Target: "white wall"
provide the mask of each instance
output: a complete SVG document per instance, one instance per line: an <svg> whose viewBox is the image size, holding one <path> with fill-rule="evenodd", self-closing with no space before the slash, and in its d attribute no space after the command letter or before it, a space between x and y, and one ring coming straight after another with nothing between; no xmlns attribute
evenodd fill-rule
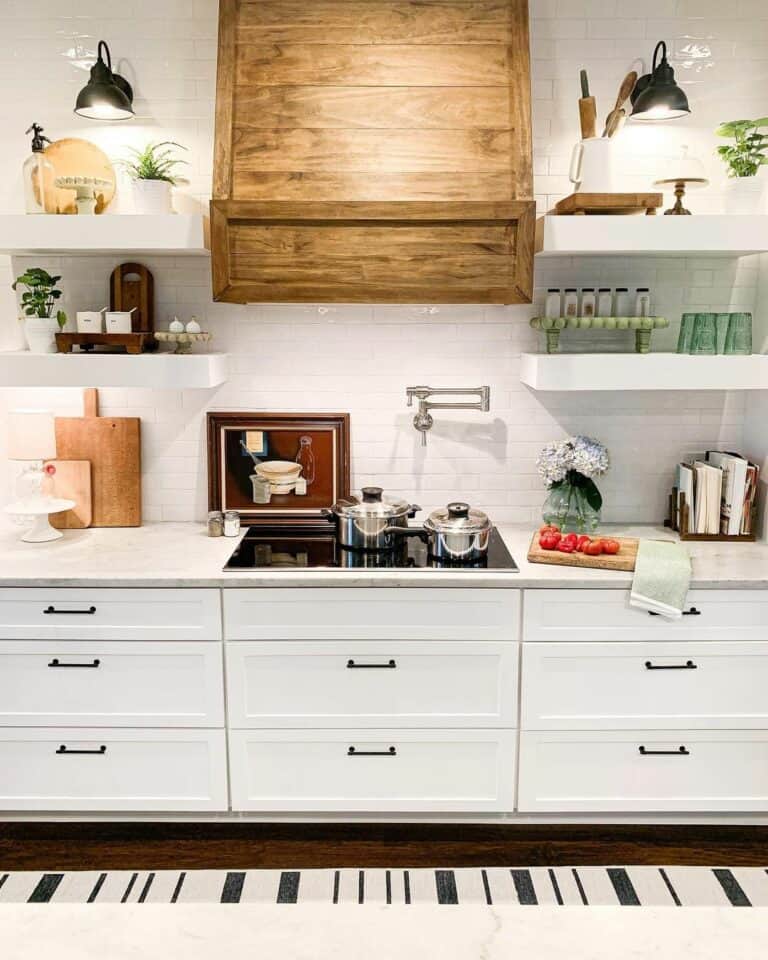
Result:
<svg viewBox="0 0 768 960"><path fill-rule="evenodd" d="M614 465L602 484L609 520L658 520L662 517L673 464L682 453L718 444L738 449L745 435L745 397L712 393L532 394L518 382L519 354L538 343L526 323L534 311L527 307L282 305L240 307L212 304L205 260L148 258L156 280L158 321L196 313L216 335L216 347L234 353L234 376L217 391L102 390L103 412L139 414L143 419L146 519L197 519L205 513L204 410L348 410L352 415L354 485L376 480L431 507L462 493L500 520L535 520L544 496L533 462L542 443L575 431L593 434L610 447ZM189 146L189 197L205 201L211 176L217 12L216 0L5 0L0 7L0 115L4 120L0 156L0 211L22 210L20 167L27 152L26 126L37 119L52 137L79 136L95 140L116 157L125 144L171 138ZM689 198L694 211L722 210L724 177L713 154L712 128L721 120L768 114L768 2L738 0L725 11L719 0L531 0L536 196L542 210L570 191L566 173L571 146L578 136L578 69L587 66L602 117L607 111L624 74L639 56L647 65L656 39L667 39L677 74L689 95L694 114L682 122L626 127L619 142L627 188L646 189L665 159L685 143L706 162L713 186ZM651 285L657 312L671 316L673 328L657 337L656 347L673 349L681 309L756 309L757 260L621 260L550 261L536 266L537 299L548 285ZM110 43L119 67L136 84L137 121L108 128L73 116L72 106L102 37ZM492 413L439 413L426 450L421 450L405 404L405 386L414 382L441 386L491 384ZM103 306L109 273L118 258L34 260L62 274L68 311ZM0 347L18 343L14 298L7 290L13 273L33 261L0 260ZM1 391L0 409L31 404L76 412L80 400L76 391Z"/></svg>

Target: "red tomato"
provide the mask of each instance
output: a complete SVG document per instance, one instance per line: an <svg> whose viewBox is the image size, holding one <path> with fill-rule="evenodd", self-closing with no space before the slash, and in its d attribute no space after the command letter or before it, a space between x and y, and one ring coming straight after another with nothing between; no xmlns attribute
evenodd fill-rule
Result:
<svg viewBox="0 0 768 960"><path fill-rule="evenodd" d="M566 539L562 539L557 545L556 549L561 552L566 553L573 553L575 549L575 543Z"/></svg>
<svg viewBox="0 0 768 960"><path fill-rule="evenodd" d="M539 543L542 548L546 550L553 550L557 548L557 546L561 539L559 534L551 533L544 533L539 539Z"/></svg>
<svg viewBox="0 0 768 960"><path fill-rule="evenodd" d="M576 551L579 552L583 551L585 545L591 542L591 538L587 535L579 536L576 545Z"/></svg>
<svg viewBox="0 0 768 960"><path fill-rule="evenodd" d="M591 541L590 543L586 544L583 550L584 553L589 556L600 556L603 552L603 545L601 541Z"/></svg>
<svg viewBox="0 0 768 960"><path fill-rule="evenodd" d="M610 538L601 540L602 549L605 554L614 555L618 553L620 549L620 544L617 540Z"/></svg>
<svg viewBox="0 0 768 960"><path fill-rule="evenodd" d="M539 532L541 534L552 532L559 532L560 530L559 526L554 524L545 524L540 527Z"/></svg>
<svg viewBox="0 0 768 960"><path fill-rule="evenodd" d="M572 532L567 534L563 537L564 541L569 542L575 544L578 542L578 534Z"/></svg>

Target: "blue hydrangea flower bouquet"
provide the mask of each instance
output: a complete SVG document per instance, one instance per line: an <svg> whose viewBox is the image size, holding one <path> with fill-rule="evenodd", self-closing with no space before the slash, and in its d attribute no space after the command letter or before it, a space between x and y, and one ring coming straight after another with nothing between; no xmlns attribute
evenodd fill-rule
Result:
<svg viewBox="0 0 768 960"><path fill-rule="evenodd" d="M580 435L547 444L542 450L537 460L537 467L549 491L543 510L544 522L556 524L565 532L590 533L597 529L601 519L602 497L593 478L604 474L609 466L609 456L606 447L594 439Z"/></svg>

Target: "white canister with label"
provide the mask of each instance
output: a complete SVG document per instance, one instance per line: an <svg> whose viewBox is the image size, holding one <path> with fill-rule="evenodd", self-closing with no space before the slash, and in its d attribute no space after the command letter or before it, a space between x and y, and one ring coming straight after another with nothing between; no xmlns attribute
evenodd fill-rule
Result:
<svg viewBox="0 0 768 960"><path fill-rule="evenodd" d="M104 308L100 311L77 311L76 316L77 333L103 333L103 315L107 308Z"/></svg>
<svg viewBox="0 0 768 960"><path fill-rule="evenodd" d="M114 334L123 334L132 332L132 314L136 308L133 308L129 311L106 311L105 318L106 332Z"/></svg>

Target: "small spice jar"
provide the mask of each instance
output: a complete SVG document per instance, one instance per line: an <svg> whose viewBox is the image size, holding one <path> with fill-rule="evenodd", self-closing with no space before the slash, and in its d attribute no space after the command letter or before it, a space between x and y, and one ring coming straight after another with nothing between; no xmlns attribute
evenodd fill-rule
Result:
<svg viewBox="0 0 768 960"><path fill-rule="evenodd" d="M611 288L599 288L597 302L597 316L604 317L609 317L613 316L613 300Z"/></svg>
<svg viewBox="0 0 768 960"><path fill-rule="evenodd" d="M578 316L578 296L576 288L566 288L565 290L563 316L570 318Z"/></svg>
<svg viewBox="0 0 768 960"><path fill-rule="evenodd" d="M224 536L229 537L235 537L239 535L241 527L240 514L236 511L228 511L224 513L223 522L224 520Z"/></svg>
<svg viewBox="0 0 768 960"><path fill-rule="evenodd" d="M546 318L559 318L562 314L562 302L560 288L549 288L547 294L545 305L545 314Z"/></svg>
<svg viewBox="0 0 768 960"><path fill-rule="evenodd" d="M630 301L628 288L616 288L615 308L614 315L617 317L626 317L630 316Z"/></svg>
<svg viewBox="0 0 768 960"><path fill-rule="evenodd" d="M581 300L581 317L593 318L595 316L596 300L594 288L583 288Z"/></svg>
<svg viewBox="0 0 768 960"><path fill-rule="evenodd" d="M209 537L219 537L223 535L224 531L224 517L222 511L212 511L208 513L207 520L207 533Z"/></svg>
<svg viewBox="0 0 768 960"><path fill-rule="evenodd" d="M637 288L636 292L635 311L635 316L640 317L651 317L651 308L649 288Z"/></svg>

